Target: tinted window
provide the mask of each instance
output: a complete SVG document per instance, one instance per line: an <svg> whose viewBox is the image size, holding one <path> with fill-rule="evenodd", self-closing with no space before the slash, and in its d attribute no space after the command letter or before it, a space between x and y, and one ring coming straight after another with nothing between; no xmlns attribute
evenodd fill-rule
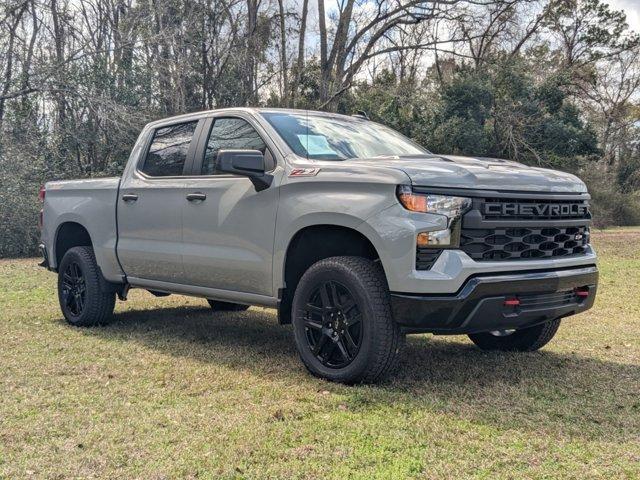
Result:
<svg viewBox="0 0 640 480"><path fill-rule="evenodd" d="M202 168L202 175L208 175L217 174L217 155L219 150L224 149L242 149L259 150L264 154L266 150L266 146L263 140L252 126L244 120L239 118L217 118L214 122L209 135Z"/></svg>
<svg viewBox="0 0 640 480"><path fill-rule="evenodd" d="M184 165L192 138L198 122L194 121L160 128L156 130L143 167L142 171L148 175L153 176L178 176L182 175Z"/></svg>

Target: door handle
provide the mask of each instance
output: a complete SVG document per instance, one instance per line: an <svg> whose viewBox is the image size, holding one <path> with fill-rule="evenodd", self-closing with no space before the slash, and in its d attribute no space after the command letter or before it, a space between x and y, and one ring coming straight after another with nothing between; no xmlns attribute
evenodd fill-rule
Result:
<svg viewBox="0 0 640 480"><path fill-rule="evenodd" d="M138 197L138 195L136 194L123 194L122 196L122 200L126 202L133 202L137 201Z"/></svg>
<svg viewBox="0 0 640 480"><path fill-rule="evenodd" d="M186 199L191 202L198 201L204 201L206 198L206 194L200 192L197 192L193 193L187 194Z"/></svg>

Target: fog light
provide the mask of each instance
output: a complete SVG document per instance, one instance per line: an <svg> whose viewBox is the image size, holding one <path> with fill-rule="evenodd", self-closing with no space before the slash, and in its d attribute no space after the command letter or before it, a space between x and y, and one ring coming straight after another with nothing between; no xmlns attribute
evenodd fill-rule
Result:
<svg viewBox="0 0 640 480"><path fill-rule="evenodd" d="M422 232L417 235L417 243L418 247L434 247L451 246L452 244L451 231L452 230L448 229L429 232Z"/></svg>

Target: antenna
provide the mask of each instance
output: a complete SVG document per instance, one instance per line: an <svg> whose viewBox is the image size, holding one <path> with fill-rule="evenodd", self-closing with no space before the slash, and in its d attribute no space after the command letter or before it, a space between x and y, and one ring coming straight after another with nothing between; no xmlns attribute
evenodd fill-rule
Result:
<svg viewBox="0 0 640 480"><path fill-rule="evenodd" d="M367 120L370 120L370 118L366 111L362 110L358 110L355 112L357 113L352 115L353 117L360 118Z"/></svg>

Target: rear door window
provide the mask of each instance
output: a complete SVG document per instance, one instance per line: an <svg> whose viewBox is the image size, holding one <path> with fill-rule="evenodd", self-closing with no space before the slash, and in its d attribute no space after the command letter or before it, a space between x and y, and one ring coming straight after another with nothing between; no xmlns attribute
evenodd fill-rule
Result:
<svg viewBox="0 0 640 480"><path fill-rule="evenodd" d="M198 121L186 122L156 129L142 169L142 172L150 176L158 177L173 176L179 176L183 174L183 170Z"/></svg>

